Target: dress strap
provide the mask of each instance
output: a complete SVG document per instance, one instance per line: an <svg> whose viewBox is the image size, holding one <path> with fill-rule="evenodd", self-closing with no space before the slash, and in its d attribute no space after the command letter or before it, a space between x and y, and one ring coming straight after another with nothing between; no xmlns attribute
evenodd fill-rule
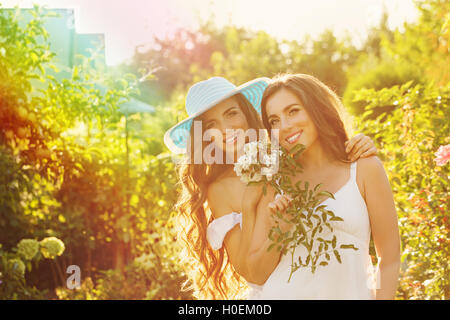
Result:
<svg viewBox="0 0 450 320"><path fill-rule="evenodd" d="M225 237L228 232L229 231L234 228L236 224L240 223L240 227L242 230L242 215L236 212L232 212L232 213L224 215L219 218L215 219L208 225L207 230L207 239L214 250L217 250L221 248Z"/></svg>
<svg viewBox="0 0 450 320"><path fill-rule="evenodd" d="M357 165L357 161L356 161L352 163L351 162L350 171L350 179L356 181L356 175Z"/></svg>

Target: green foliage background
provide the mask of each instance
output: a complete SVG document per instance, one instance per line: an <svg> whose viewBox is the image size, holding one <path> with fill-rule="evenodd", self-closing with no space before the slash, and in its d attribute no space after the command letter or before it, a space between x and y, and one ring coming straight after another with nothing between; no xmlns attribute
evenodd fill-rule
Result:
<svg viewBox="0 0 450 320"><path fill-rule="evenodd" d="M356 48L349 38L338 40L330 29L316 39L307 38L296 41L278 40L266 33L228 26L219 29L211 22L205 22L198 31L180 29L172 39L154 39L155 45L146 51L137 51L131 63L112 68L102 65L95 51L72 68L70 78L59 82L49 71L58 72L43 21L52 18L50 13L35 6L33 19L24 26L20 25L20 12L0 10L0 299L192 299L191 293L180 291L181 283L186 280L173 227L174 207L178 192L174 162L163 143L163 132L185 116L184 101L187 88L195 82L213 76L223 76L237 84L262 76L273 76L280 72L296 72L312 74L334 89L352 114L358 131L370 136L375 141L391 182L398 211L402 241L402 263L398 299L449 299L450 289L448 264L449 256L448 185L449 165L437 166L433 159L439 146L449 144L449 67L450 4L442 0L417 1L420 17L418 22L405 25L404 31L388 29L386 14L361 48ZM57 236L65 245L65 253L53 259L33 259L22 276L11 272L11 260L18 259L17 244L23 239L39 239ZM120 104L134 96L155 106L155 113L137 113L126 117L118 111ZM83 285L77 290L66 289L66 267L73 264L81 266ZM126 158L125 125L128 129L129 162ZM98 84L106 86L106 92L99 90ZM35 87L36 82L44 84L43 89Z"/></svg>

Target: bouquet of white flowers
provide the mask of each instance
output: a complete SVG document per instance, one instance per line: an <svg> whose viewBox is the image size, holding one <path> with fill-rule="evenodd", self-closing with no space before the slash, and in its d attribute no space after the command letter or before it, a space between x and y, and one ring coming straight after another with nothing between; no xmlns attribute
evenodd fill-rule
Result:
<svg viewBox="0 0 450 320"><path fill-rule="evenodd" d="M254 141L244 145L244 155L242 155L234 166L234 170L244 183L259 182L263 180L267 181L271 181L273 176L278 172L278 165L280 150L273 148L265 141Z"/></svg>
<svg viewBox="0 0 450 320"><path fill-rule="evenodd" d="M278 218L277 225L270 230L269 237L273 242L268 250L276 247L283 255L290 251L292 260L289 281L293 273L301 267L310 267L313 274L318 266L326 266L331 258L331 252L341 264L341 259L338 249L350 249L359 250L353 244L343 244L338 248L336 237L333 233L333 226L331 222L344 221L341 217L336 216L332 211L326 209L326 205L318 205L324 200L319 198L325 196L335 199L332 193L325 191L320 191L321 184L315 186L313 190L309 190L309 183L304 181L304 189L299 181L293 185L291 179L295 174L302 171L301 165L296 161L304 149L304 145L296 145L290 152L280 147L273 147L266 141L257 141L244 144L244 153L234 165L234 170L245 184L253 184L264 183L264 195L268 183L275 189L277 194L288 194L292 200L288 209L283 213L277 211L274 215ZM307 248L308 253L304 261L299 256L298 261L294 261L295 249L301 245ZM282 232L279 226L280 221L296 226L286 232ZM325 239L323 231L332 238ZM314 246L317 240L318 246ZM317 251L312 249L318 247ZM270 150L270 155L266 152Z"/></svg>

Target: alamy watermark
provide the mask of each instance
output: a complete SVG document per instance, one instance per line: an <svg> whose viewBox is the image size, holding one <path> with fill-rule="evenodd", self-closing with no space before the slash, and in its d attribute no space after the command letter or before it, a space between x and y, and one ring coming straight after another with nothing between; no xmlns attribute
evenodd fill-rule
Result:
<svg viewBox="0 0 450 320"><path fill-rule="evenodd" d="M243 145L249 142L260 141L264 147L268 145L267 129L262 128L258 129L250 128L246 130L240 129L226 129L225 136L221 130L213 128L203 131L202 121L193 121L193 137L187 139L186 156L182 161L191 164L234 164L244 153ZM270 149L270 154L267 149L259 150L257 161L261 160L268 156L276 157L277 161L279 156L279 143L277 137L278 129L271 130ZM180 160L174 157L174 162L180 162Z"/></svg>
<svg viewBox="0 0 450 320"><path fill-rule="evenodd" d="M66 284L67 288L72 290L73 289L79 289L81 286L81 270L79 266L77 265L71 265L67 267L66 272L66 273L71 274L67 279Z"/></svg>

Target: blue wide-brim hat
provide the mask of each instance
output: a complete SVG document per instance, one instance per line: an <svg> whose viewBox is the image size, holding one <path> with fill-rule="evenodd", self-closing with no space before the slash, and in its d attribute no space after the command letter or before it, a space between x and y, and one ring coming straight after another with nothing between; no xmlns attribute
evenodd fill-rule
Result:
<svg viewBox="0 0 450 320"><path fill-rule="evenodd" d="M186 153L187 144L190 134L190 130L194 119L203 113L207 111L219 103L236 94L241 93L249 101L259 114L261 114L261 100L264 92L270 80L269 78L258 78L241 85L238 87L222 77L214 77L207 80L196 83L189 90L186 99L186 109L188 117L171 128L164 134L164 142L171 152L178 154Z"/></svg>

